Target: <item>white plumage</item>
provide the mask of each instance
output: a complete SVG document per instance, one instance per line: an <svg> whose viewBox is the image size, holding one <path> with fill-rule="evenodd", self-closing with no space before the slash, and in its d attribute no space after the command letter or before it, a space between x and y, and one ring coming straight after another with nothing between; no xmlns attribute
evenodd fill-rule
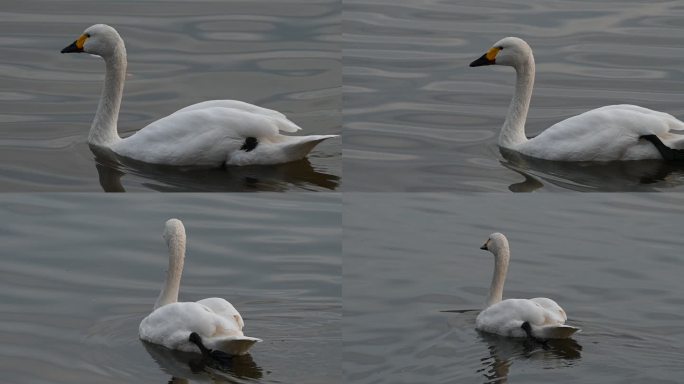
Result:
<svg viewBox="0 0 684 384"><path fill-rule="evenodd" d="M650 142L641 137L654 134L670 149L684 149L684 136L673 131L684 130L684 122L680 121L668 114L633 105L614 105L601 107L564 120L550 127L532 139L526 138L524 129L531 97L535 74L535 63L531 48L524 40L513 37L507 37L497 42L485 55L473 62L470 66L495 65L513 66L517 75L515 92L499 137L499 146L511 150L536 158L558 161L611 161L663 159L661 152Z"/></svg>
<svg viewBox="0 0 684 384"><path fill-rule="evenodd" d="M303 159L319 142L338 135L287 136L279 132L293 133L301 129L281 113L236 100L211 100L188 106L152 123L130 136L122 139L117 132L117 122L122 96L127 64L124 42L114 28L102 23L87 28L78 40L62 50L63 53L76 52L85 52L100 56L104 59L106 66L105 82L98 108L89 133L88 142L94 146L108 149L121 156L149 163L180 166L219 167L225 165L277 164Z"/></svg>
<svg viewBox="0 0 684 384"><path fill-rule="evenodd" d="M153 312L142 320L139 327L139 336L142 340L156 344L162 345L170 349L188 352L199 352L197 346L189 342L189 335L195 331L202 339L204 346L213 350L219 350L232 355L244 355L254 343L262 340L243 335L244 322L239 312L227 301L221 298L209 298L194 302L178 302L178 295L184 262L186 240L184 227L181 221L176 219L171 219L166 222L164 234L169 250L169 268L163 288L157 301Z"/></svg>
<svg viewBox="0 0 684 384"><path fill-rule="evenodd" d="M505 236L499 233L493 233L481 248L489 251L495 256L495 268L486 307L476 318L476 328L481 331L512 337L528 337L527 333L522 326L525 322L529 323L532 337L543 339L568 338L580 329L565 325L567 318L565 311L554 301L548 298L518 299L510 299L502 300L503 288L510 258L510 251L508 242Z"/></svg>

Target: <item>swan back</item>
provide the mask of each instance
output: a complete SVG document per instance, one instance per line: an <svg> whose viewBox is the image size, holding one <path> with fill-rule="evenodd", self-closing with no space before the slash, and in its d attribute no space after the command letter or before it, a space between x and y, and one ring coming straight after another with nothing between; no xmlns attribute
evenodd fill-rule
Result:
<svg viewBox="0 0 684 384"><path fill-rule="evenodd" d="M180 220L174 218L166 221L163 236L168 247L169 264L166 278L164 285L154 307L156 309L168 304L177 302L184 262L186 245L186 235L184 226Z"/></svg>
<svg viewBox="0 0 684 384"><path fill-rule="evenodd" d="M580 329L563 324L567 318L561 307L553 300L546 298L535 298L533 299L507 299L489 307L481 312L476 319L476 328L482 331L512 337L527 337L526 333L521 327L524 322L529 323L534 336L542 339L557 338L568 338Z"/></svg>
<svg viewBox="0 0 684 384"><path fill-rule="evenodd" d="M224 302L223 307L230 306L235 313L239 314L229 303L222 299L214 298L202 300L198 302L176 302L157 309L143 319L139 327L139 335L142 340L163 345L171 349L189 352L197 352L197 347L188 340L190 333L195 332L201 336L206 347L210 349L217 349L233 355L244 354L255 343L262 340L243 335L241 325L236 320L234 315L225 316L226 312L218 313L205 304L212 300L215 305L219 300Z"/></svg>

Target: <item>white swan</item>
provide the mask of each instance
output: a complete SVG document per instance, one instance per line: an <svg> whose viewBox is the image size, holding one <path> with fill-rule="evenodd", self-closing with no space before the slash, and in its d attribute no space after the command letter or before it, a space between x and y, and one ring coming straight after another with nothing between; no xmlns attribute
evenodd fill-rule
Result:
<svg viewBox="0 0 684 384"><path fill-rule="evenodd" d="M476 317L476 328L481 331L512 337L530 337L542 339L568 338L580 329L564 324L567 319L565 311L553 300L546 298L520 299L507 299L502 301L503 287L509 263L510 253L507 237L500 233L492 233L481 249L490 251L495 256L495 268L485 309Z"/></svg>
<svg viewBox="0 0 684 384"><path fill-rule="evenodd" d="M499 146L535 158L559 161L603 161L655 159L680 160L684 159L684 136L673 133L672 130L684 130L684 123L668 114L632 105L614 105L601 107L564 120L550 127L532 139L526 138L524 129L532 92L535 74L535 63L531 48L524 40L514 37L507 37L500 40L481 57L470 64L471 67L487 65L500 65L511 66L516 70L517 76L515 90L508 112L499 137Z"/></svg>
<svg viewBox="0 0 684 384"><path fill-rule="evenodd" d="M165 346L170 349L188 352L200 352L198 346L189 340L192 332L197 333L206 348L221 351L231 355L244 355L254 343L262 341L257 338L243 336L244 321L238 311L226 300L219 298L209 298L194 302L178 302L178 295L184 262L186 241L185 228L179 219L170 219L166 222L163 236L169 249L169 267L164 285L154 307L154 311L142 320L139 327L139 338L145 341Z"/></svg>
<svg viewBox="0 0 684 384"><path fill-rule="evenodd" d="M225 165L276 164L303 159L319 142L338 135L289 136L281 135L280 132L295 132L301 129L279 112L234 100L211 100L188 106L148 125L131 136L121 139L116 128L126 73L127 60L124 42L114 28L103 24L96 24L86 29L76 41L63 49L61 53L84 52L103 57L106 67L104 87L88 138L88 143L93 146L109 149L118 155L148 163L181 166L219 167Z"/></svg>

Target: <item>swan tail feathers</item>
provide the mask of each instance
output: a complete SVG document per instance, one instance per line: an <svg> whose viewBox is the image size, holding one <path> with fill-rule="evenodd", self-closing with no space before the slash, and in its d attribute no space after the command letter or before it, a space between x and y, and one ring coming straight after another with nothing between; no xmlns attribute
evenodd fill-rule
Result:
<svg viewBox="0 0 684 384"><path fill-rule="evenodd" d="M245 336L240 336L238 337L228 338L218 342L215 348L230 355L242 355L246 354L253 345L263 340L257 338Z"/></svg>
<svg viewBox="0 0 684 384"><path fill-rule="evenodd" d="M283 151L288 154L288 158L295 160L302 159L317 145L323 141L332 138L339 137L339 135L312 135L308 136L298 137L297 140L294 140L288 143L283 147Z"/></svg>
<svg viewBox="0 0 684 384"><path fill-rule="evenodd" d="M534 332L536 337L543 339L561 339L570 338L574 334L581 330L578 328L567 325L559 325L557 326L548 326L540 328L538 331Z"/></svg>
<svg viewBox="0 0 684 384"><path fill-rule="evenodd" d="M302 129L300 127L291 121L285 118L281 119L277 119L277 126L279 130L280 131L284 132L293 133L298 131Z"/></svg>
<svg viewBox="0 0 684 384"><path fill-rule="evenodd" d="M640 137L652 143L660 153L664 160L671 161L684 161L684 150L680 149L675 149L671 148L664 144L660 138L657 135L652 134L640 136Z"/></svg>

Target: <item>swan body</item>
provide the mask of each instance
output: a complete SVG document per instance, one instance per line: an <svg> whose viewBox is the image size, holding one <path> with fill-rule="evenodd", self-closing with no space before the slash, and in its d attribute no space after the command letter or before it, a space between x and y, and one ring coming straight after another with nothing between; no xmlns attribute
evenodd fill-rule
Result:
<svg viewBox="0 0 684 384"><path fill-rule="evenodd" d="M614 161L664 159L662 152L642 136L655 135L669 148L684 149L684 137L674 131L684 130L684 123L668 114L633 105L614 105L601 107L564 120L550 127L532 139L526 138L524 129L533 87L535 74L535 63L531 48L524 40L514 37L506 37L498 42L484 55L470 64L471 67L487 65L504 65L514 67L517 75L515 92L499 137L499 146L531 157L556 161Z"/></svg>
<svg viewBox="0 0 684 384"><path fill-rule="evenodd" d="M318 143L338 135L287 136L280 132L293 133L301 128L286 118L282 113L236 100L211 100L188 106L150 124L128 137L122 139L117 132L117 124L126 73L127 59L124 43L116 30L108 25L97 24L90 27L71 45L63 49L61 53L84 52L103 57L106 66L105 83L95 117L91 126L88 138L89 145L108 149L121 156L148 163L178 166L220 167L226 165L278 164L303 159Z"/></svg>
<svg viewBox="0 0 684 384"><path fill-rule="evenodd" d="M525 337L530 336L541 339L547 339L568 338L580 329L565 324L567 317L566 313L556 302L549 298L511 299L502 300L503 288L510 257L510 250L506 237L499 233L493 233L481 248L492 252L495 257L495 269L485 309L476 317L476 328L481 331L512 337ZM523 323L529 323L531 336L523 328Z"/></svg>
<svg viewBox="0 0 684 384"><path fill-rule="evenodd" d="M221 298L209 298L193 302L178 302L178 295L184 262L186 237L184 227L181 221L176 219L171 219L166 222L164 236L169 248L169 268L164 286L156 303L153 312L143 319L139 327L139 336L142 340L156 344L162 345L170 349L188 352L200 352L197 346L189 341L190 334L194 332L198 334L207 348L224 352L230 355L241 355L246 353L253 344L262 340L243 335L244 322L240 314L231 303Z"/></svg>

